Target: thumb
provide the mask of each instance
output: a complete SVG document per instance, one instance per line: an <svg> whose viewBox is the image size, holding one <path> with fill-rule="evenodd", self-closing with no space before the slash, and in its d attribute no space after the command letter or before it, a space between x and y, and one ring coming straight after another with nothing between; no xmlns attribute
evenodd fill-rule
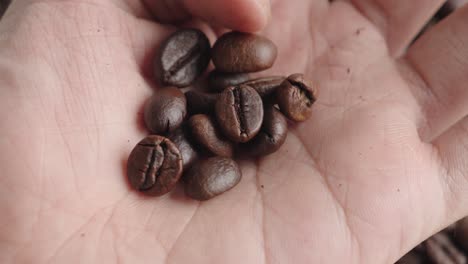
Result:
<svg viewBox="0 0 468 264"><path fill-rule="evenodd" d="M240 31L253 32L261 30L268 22L270 15L270 0L144 0L152 12L159 21L168 23L180 21L188 18L194 16L206 21L212 25L219 26Z"/></svg>

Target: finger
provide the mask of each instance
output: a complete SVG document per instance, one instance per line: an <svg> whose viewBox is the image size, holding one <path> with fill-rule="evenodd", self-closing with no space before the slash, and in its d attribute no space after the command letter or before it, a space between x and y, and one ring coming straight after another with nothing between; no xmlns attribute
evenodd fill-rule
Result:
<svg viewBox="0 0 468 264"><path fill-rule="evenodd" d="M417 78L416 85L412 86L413 93L418 101L425 121L421 124L420 134L424 141L428 141L432 140L465 116L468 112L468 90L466 86L468 79L468 27L466 26L468 22L468 6L465 6L437 25L419 39L409 50L405 59L410 71Z"/></svg>
<svg viewBox="0 0 468 264"><path fill-rule="evenodd" d="M378 27L386 39L389 47L390 54L394 56L400 56L409 44L423 27L424 25L443 3L443 0L414 0L410 1L404 0L395 0L391 1L385 0L350 0L354 5L358 9L372 22Z"/></svg>
<svg viewBox="0 0 468 264"><path fill-rule="evenodd" d="M442 226L452 223L468 214L468 128L468 117L465 117L450 129L434 140L433 144L435 148L442 168L441 172L445 195L446 212L443 221Z"/></svg>
<svg viewBox="0 0 468 264"><path fill-rule="evenodd" d="M162 22L175 22L186 19L191 15L202 19L213 25L248 32L261 30L266 24L270 16L270 7L269 0L181 0L144 0L157 19Z"/></svg>

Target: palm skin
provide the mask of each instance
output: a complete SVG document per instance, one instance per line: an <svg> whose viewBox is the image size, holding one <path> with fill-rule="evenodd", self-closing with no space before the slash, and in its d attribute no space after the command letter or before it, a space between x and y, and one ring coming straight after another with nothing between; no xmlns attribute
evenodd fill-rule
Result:
<svg viewBox="0 0 468 264"><path fill-rule="evenodd" d="M160 42L173 29L139 18L119 5L74 1L31 4L20 18L6 17L2 23L1 56L0 166L2 170L0 189L0 263L344 263L392 263L424 237L442 227L444 210L442 172L447 169L440 165L436 149L420 139L414 116L418 110L411 87L418 78L401 70L406 63L391 58L384 40L375 27L348 4L309 4L298 1L277 1L272 7L273 19L264 31L279 47L279 57L274 68L264 74L303 72L319 86L319 98L312 118L306 122L291 126L291 132L280 151L263 159L241 162L243 179L237 187L217 198L201 203L185 197L180 186L172 193L159 198L143 197L130 189L125 177L125 161L131 149L146 133L140 124L142 103L152 93L153 85L147 74L148 62Z"/></svg>

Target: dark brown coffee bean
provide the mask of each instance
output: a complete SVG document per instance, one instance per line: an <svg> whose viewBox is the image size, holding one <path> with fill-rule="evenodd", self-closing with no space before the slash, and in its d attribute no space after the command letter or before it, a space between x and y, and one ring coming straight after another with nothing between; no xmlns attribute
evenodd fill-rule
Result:
<svg viewBox="0 0 468 264"><path fill-rule="evenodd" d="M282 146L286 139L288 131L287 121L286 120L279 110L272 106L270 106L265 110L263 122L262 126L259 133L250 141L244 144L240 147L240 151L245 155L251 157L256 157L263 156L271 154L275 152Z"/></svg>
<svg viewBox="0 0 468 264"><path fill-rule="evenodd" d="M182 158L184 170L188 169L199 157L197 150L194 145L190 137L187 125L183 125L183 126L176 130L168 137L174 144L178 148Z"/></svg>
<svg viewBox="0 0 468 264"><path fill-rule="evenodd" d="M222 135L213 120L209 116L201 114L192 116L189 120L188 125L192 134L193 140L208 153L208 155L212 156L233 157L233 144Z"/></svg>
<svg viewBox="0 0 468 264"><path fill-rule="evenodd" d="M455 239L461 247L466 252L468 252L468 217L465 217L465 218L457 222L455 228Z"/></svg>
<svg viewBox="0 0 468 264"><path fill-rule="evenodd" d="M167 86L185 87L191 85L195 80L199 76L205 71L210 60L211 54L210 44L208 39L204 33L196 29L182 29L172 34L162 45L160 51L157 55L155 61L155 75L160 84Z"/></svg>
<svg viewBox="0 0 468 264"><path fill-rule="evenodd" d="M263 98L267 97L271 95L275 94L276 90L282 83L286 78L287 77L281 76L272 76L270 77L265 77L254 79L243 83L241 84L247 85L255 89L259 95Z"/></svg>
<svg viewBox="0 0 468 264"><path fill-rule="evenodd" d="M184 95L177 87L168 87L157 91L149 100L145 105L144 114L144 120L147 127L152 134L163 134L165 135L177 129L182 123L186 115L186 100Z"/></svg>
<svg viewBox="0 0 468 264"><path fill-rule="evenodd" d="M277 90L276 96L276 100L280 108L281 112L285 115L290 119L294 121L299 122L307 120L310 116L312 111L312 106L316 100L317 92L316 88L309 81L305 80L302 74L293 74L286 79Z"/></svg>
<svg viewBox="0 0 468 264"><path fill-rule="evenodd" d="M217 157L214 157L197 162L184 176L185 180L185 193L190 197L197 200L208 200L231 189L239 183L242 175L240 169L235 161L229 158Z"/></svg>
<svg viewBox="0 0 468 264"><path fill-rule="evenodd" d="M459 249L454 245L446 234L442 233L438 233L430 238L426 242L426 247L427 253L433 264L466 264L467 260L463 253L459 251Z"/></svg>
<svg viewBox="0 0 468 264"><path fill-rule="evenodd" d="M216 42L213 48L212 56L213 62L217 70L223 72L240 73L261 71L269 68L273 65L277 55L277 49L274 43L270 40L262 36L250 33L234 32L230 32L221 36Z"/></svg>
<svg viewBox="0 0 468 264"><path fill-rule="evenodd" d="M201 92L194 90L190 90L185 93L185 95L187 102L187 110L190 115L199 114L211 114L214 112L214 108L218 95L219 94L212 94Z"/></svg>
<svg viewBox="0 0 468 264"><path fill-rule="evenodd" d="M215 112L217 117L218 123L220 127L228 138L235 142L246 142L253 138L259 132L263 119L263 113L264 115L262 99L254 89L248 86L240 85L241 86L229 87L219 96L215 106Z"/></svg>
<svg viewBox="0 0 468 264"><path fill-rule="evenodd" d="M128 159L127 170L127 175L130 183L133 188L147 195L156 196L162 195L172 190L181 176L183 171L182 158L180 153L176 146L167 138L155 135L151 135L139 142L132 151Z"/></svg>
<svg viewBox="0 0 468 264"><path fill-rule="evenodd" d="M226 88L230 86L235 86L249 80L249 74L245 73L225 73L214 70L209 74L208 79L208 83L209 89L211 92L220 93Z"/></svg>

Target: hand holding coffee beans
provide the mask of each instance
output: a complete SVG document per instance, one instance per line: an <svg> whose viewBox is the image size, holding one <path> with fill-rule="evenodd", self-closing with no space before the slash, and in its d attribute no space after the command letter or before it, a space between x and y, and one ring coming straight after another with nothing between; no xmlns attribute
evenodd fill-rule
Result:
<svg viewBox="0 0 468 264"><path fill-rule="evenodd" d="M236 32L226 33L217 40L212 51L208 39L201 31L194 29L182 29L171 35L163 44L155 60L155 73L158 83L168 87L160 90L147 101L144 111L144 120L148 129L153 135L148 136L137 144L128 158L127 176L133 188L147 195L160 196L172 190L181 177L184 180L186 194L196 200L208 200L233 188L241 179L241 170L232 157L247 157L256 158L276 152L287 139L287 122L285 116L295 122L305 121L310 117L317 94L316 88L300 74L293 74L288 77L276 76L251 79L249 73L256 72L270 68L277 57L277 48L269 39L255 34ZM183 93L178 89L191 86L206 70L211 58L216 68L208 76L209 93L193 90Z"/></svg>

